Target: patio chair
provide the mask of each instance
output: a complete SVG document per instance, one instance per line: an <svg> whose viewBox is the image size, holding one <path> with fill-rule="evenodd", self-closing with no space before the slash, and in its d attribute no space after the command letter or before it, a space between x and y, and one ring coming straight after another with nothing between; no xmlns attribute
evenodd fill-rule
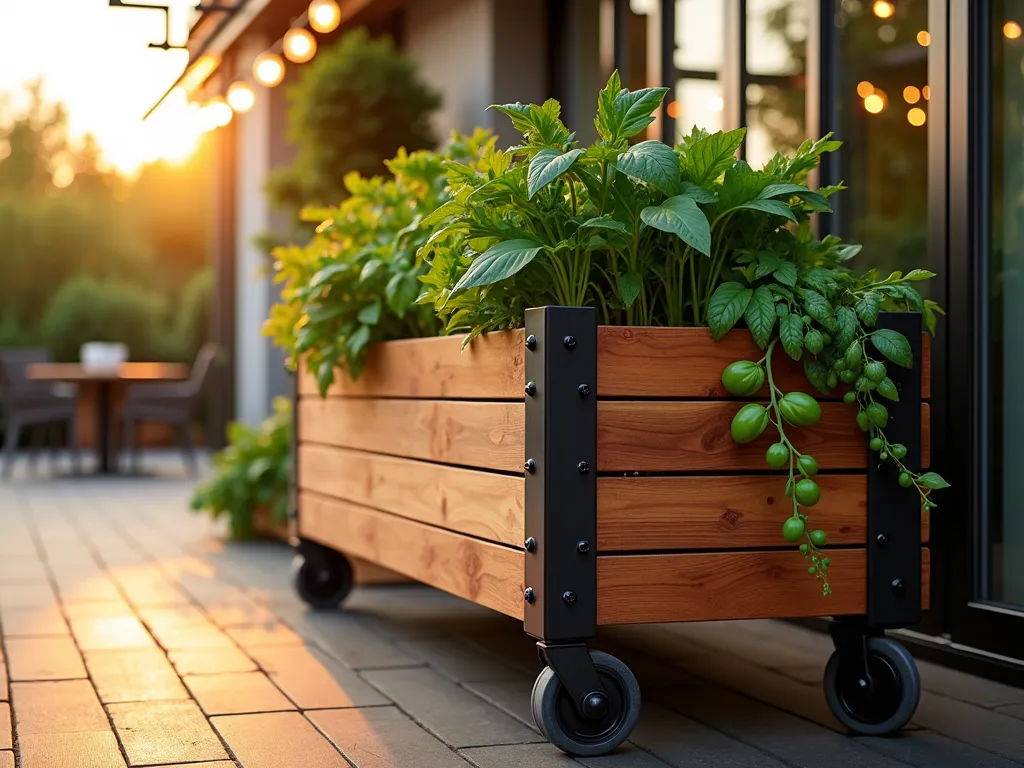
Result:
<svg viewBox="0 0 1024 768"><path fill-rule="evenodd" d="M186 468L190 476L196 475L196 459L190 433L191 419L218 351L217 345L211 342L204 344L197 354L188 379L182 382L132 384L127 390L120 415L124 428L124 448L129 453L129 471L136 471L138 454L137 437L137 425L143 422L157 422L175 425Z"/></svg>
<svg viewBox="0 0 1024 768"><path fill-rule="evenodd" d="M22 430L26 427L66 425L73 472L79 473L79 460L77 430L77 389L68 386L56 387L50 383L34 381L27 377L26 370L29 364L51 362L51 357L45 349L0 349L0 405L4 413L3 478L10 477L14 456ZM30 454L30 464L34 469L35 451Z"/></svg>

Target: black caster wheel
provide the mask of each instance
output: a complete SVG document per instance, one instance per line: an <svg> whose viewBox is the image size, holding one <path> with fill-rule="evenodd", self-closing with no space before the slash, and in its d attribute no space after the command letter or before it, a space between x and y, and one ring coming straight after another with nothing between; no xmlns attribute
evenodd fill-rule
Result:
<svg viewBox="0 0 1024 768"><path fill-rule="evenodd" d="M596 721L579 716L572 701L551 667L545 667L536 680L531 698L531 709L539 730L553 745L570 755L584 757L604 755L618 747L630 734L638 720L641 700L639 686L635 677L626 665L614 656L599 651L591 651L590 656L609 698L608 713Z"/></svg>
<svg viewBox="0 0 1024 768"><path fill-rule="evenodd" d="M324 554L313 559L308 560L300 554L294 557L292 569L292 578L295 589L300 598L314 609L322 610L337 609L353 587L353 574L350 562L340 553L327 550Z"/></svg>
<svg viewBox="0 0 1024 768"><path fill-rule="evenodd" d="M827 703L834 716L846 727L857 735L880 736L892 734L907 725L914 714L920 700L921 688L920 676L914 658L900 643L884 637L872 637L867 640L867 663L872 685L869 690L862 689L857 680L844 673L840 666L838 653L833 653L826 666L824 678L824 689Z"/></svg>

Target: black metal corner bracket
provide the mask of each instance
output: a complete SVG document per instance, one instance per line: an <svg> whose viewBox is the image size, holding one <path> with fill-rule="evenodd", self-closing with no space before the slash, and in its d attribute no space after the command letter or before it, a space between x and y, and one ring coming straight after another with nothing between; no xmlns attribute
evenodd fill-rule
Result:
<svg viewBox="0 0 1024 768"><path fill-rule="evenodd" d="M170 43L170 6L164 5L126 2L125 0L108 0L108 7L138 9L163 12L165 19L165 39L159 43L149 43L149 47L164 50L187 50L187 45L176 45ZM201 3L190 10L206 13L218 12L233 13L241 7L242 1L231 5L215 2Z"/></svg>
<svg viewBox="0 0 1024 768"><path fill-rule="evenodd" d="M868 450L867 539L867 625L875 630L913 626L920 621L922 600L921 505L918 493L914 487L904 488L898 484L898 470L892 459L881 462L878 454ZM903 462L912 471L920 471L922 456L922 426L921 315L915 312L881 312L876 327L898 331L908 339L913 355L913 367L909 369L891 363L887 364L888 374L899 391L899 402L883 401L890 415L885 431L890 443L902 443L908 450ZM875 357L882 359L880 352Z"/></svg>
<svg viewBox="0 0 1024 768"><path fill-rule="evenodd" d="M580 643L596 634L597 614L596 519L597 487L597 319L595 308L543 307L526 310L525 499L525 565L524 624L526 633L548 643Z"/></svg>

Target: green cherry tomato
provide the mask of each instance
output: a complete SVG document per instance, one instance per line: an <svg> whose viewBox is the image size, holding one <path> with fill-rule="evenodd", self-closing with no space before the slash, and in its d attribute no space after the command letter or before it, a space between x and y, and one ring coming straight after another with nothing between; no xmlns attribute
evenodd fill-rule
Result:
<svg viewBox="0 0 1024 768"><path fill-rule="evenodd" d="M749 396L754 394L763 386L765 379L765 370L755 362L743 360L735 362L728 366L722 374L722 383L728 392L737 396Z"/></svg>
<svg viewBox="0 0 1024 768"><path fill-rule="evenodd" d="M817 474L819 467L817 461L811 456L806 454L799 457L798 462L799 469L807 476L811 476Z"/></svg>
<svg viewBox="0 0 1024 768"><path fill-rule="evenodd" d="M787 464L789 460L790 454L789 448L783 443L774 443L768 449L766 453L766 461L770 467L777 469L781 468Z"/></svg>
<svg viewBox="0 0 1024 768"><path fill-rule="evenodd" d="M821 408L818 402L811 396L801 392L793 392L785 394L778 403L779 411L786 421L798 427L808 427L817 424L821 417Z"/></svg>
<svg viewBox="0 0 1024 768"><path fill-rule="evenodd" d="M894 457L901 460L906 457L907 453L907 447L901 444L893 444L891 447L891 452Z"/></svg>
<svg viewBox="0 0 1024 768"><path fill-rule="evenodd" d="M830 563L830 559L828 558L824 558L821 560L821 564L826 570Z"/></svg>
<svg viewBox="0 0 1024 768"><path fill-rule="evenodd" d="M894 383L889 378L885 377L877 385L877 390L882 396L894 401L899 401L899 396L898 391Z"/></svg>
<svg viewBox="0 0 1024 768"><path fill-rule="evenodd" d="M801 518L793 516L785 521L783 528L783 537L788 541L792 543L796 543L803 537L805 530L805 523Z"/></svg>
<svg viewBox="0 0 1024 768"><path fill-rule="evenodd" d="M824 547L827 543L827 536L823 530L815 530L809 533L809 538L815 547Z"/></svg>
<svg viewBox="0 0 1024 768"><path fill-rule="evenodd" d="M822 332L823 342L824 346L828 346L832 341L832 339L828 333Z"/></svg>
<svg viewBox="0 0 1024 768"><path fill-rule="evenodd" d="M807 554L807 553L809 549L808 544L804 543L800 545L799 550L802 554Z"/></svg>
<svg viewBox="0 0 1024 768"><path fill-rule="evenodd" d="M856 392L852 391L849 391L844 394L843 398L843 402L848 405L855 404L857 397Z"/></svg>
<svg viewBox="0 0 1024 768"><path fill-rule="evenodd" d="M889 458L889 456L888 452L884 450L880 452L879 456L880 460L884 462L885 461Z"/></svg>
<svg viewBox="0 0 1024 768"><path fill-rule="evenodd" d="M812 318L808 315L803 315L802 318L804 324L809 326L812 322Z"/></svg>
<svg viewBox="0 0 1024 768"><path fill-rule="evenodd" d="M886 371L885 366L883 363L876 361L871 361L865 365L864 372L868 378L877 384L886 378Z"/></svg>
<svg viewBox="0 0 1024 768"><path fill-rule="evenodd" d="M875 437L871 439L869 444L871 449L875 451L879 451L884 447L884 442L881 438Z"/></svg>
<svg viewBox="0 0 1024 768"><path fill-rule="evenodd" d="M833 371L838 374L842 372L845 368L845 363L842 358L838 358L833 362L832 367Z"/></svg>
<svg viewBox="0 0 1024 768"><path fill-rule="evenodd" d="M812 480L805 478L797 482L794 491L794 496L798 504L802 506L809 507L813 506L818 503L820 496L820 490L817 484Z"/></svg>
<svg viewBox="0 0 1024 768"><path fill-rule="evenodd" d="M804 345L807 350L813 354L816 355L820 353L824 347L824 340L821 333L817 330L812 328L813 329L808 330L804 338Z"/></svg>
<svg viewBox="0 0 1024 768"><path fill-rule="evenodd" d="M759 437L763 433L769 422L768 410L759 404L751 403L742 407L733 418L731 425L731 433L734 441L741 444L751 442Z"/></svg>
<svg viewBox="0 0 1024 768"><path fill-rule="evenodd" d="M857 413L856 420L857 424L863 432L868 432L871 426L871 424L866 413L862 409Z"/></svg>
<svg viewBox="0 0 1024 768"><path fill-rule="evenodd" d="M854 383L858 379L858 374L854 371L844 368L839 375L840 380L845 383L850 384Z"/></svg>
<svg viewBox="0 0 1024 768"><path fill-rule="evenodd" d="M858 342L854 342L848 349L845 354L844 357L845 364L847 369L858 370L862 359L862 345Z"/></svg>
<svg viewBox="0 0 1024 768"><path fill-rule="evenodd" d="M858 376L855 383L855 389L862 392L866 392L874 390L877 385L870 379L865 376Z"/></svg>
<svg viewBox="0 0 1024 768"><path fill-rule="evenodd" d="M913 478L909 473L904 471L900 473L898 480L901 487L907 488L911 486L913 482Z"/></svg>
<svg viewBox="0 0 1024 768"><path fill-rule="evenodd" d="M826 381L828 389L834 389L838 384L838 376L833 372L828 372Z"/></svg>
<svg viewBox="0 0 1024 768"><path fill-rule="evenodd" d="M808 567L808 573L811 574L815 574L817 569L814 565Z"/></svg>
<svg viewBox="0 0 1024 768"><path fill-rule="evenodd" d="M882 403L873 402L868 405L866 411L868 418L872 423L881 428L885 428L888 422L888 411Z"/></svg>

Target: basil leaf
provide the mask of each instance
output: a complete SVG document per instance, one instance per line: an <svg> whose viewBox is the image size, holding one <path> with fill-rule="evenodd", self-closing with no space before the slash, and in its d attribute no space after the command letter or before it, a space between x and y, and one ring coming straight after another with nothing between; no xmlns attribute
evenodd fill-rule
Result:
<svg viewBox="0 0 1024 768"><path fill-rule="evenodd" d="M799 360L802 355L804 343L804 324L800 315L788 314L780 321L780 339L786 353L794 360Z"/></svg>
<svg viewBox="0 0 1024 768"><path fill-rule="evenodd" d="M909 342L903 334L891 329L876 329L870 336L872 343L879 352L891 361L906 368L911 368L913 364L912 350Z"/></svg>
<svg viewBox="0 0 1024 768"><path fill-rule="evenodd" d="M738 320L742 317L753 295L753 291L736 282L730 281L721 284L716 290L709 301L707 311L708 323L714 339L719 339L732 329Z"/></svg>
<svg viewBox="0 0 1024 768"><path fill-rule="evenodd" d="M584 152L584 149L575 149L563 154L553 149L541 149L530 161L528 172L528 197L531 198L541 189L567 171Z"/></svg>
<svg viewBox="0 0 1024 768"><path fill-rule="evenodd" d="M492 284L511 276L518 272L533 260L544 247L535 241L524 239L517 239L501 242L489 248L474 260L467 271L453 288L453 292L479 286Z"/></svg>
<svg viewBox="0 0 1024 768"><path fill-rule="evenodd" d="M759 348L764 349L769 342L777 317L775 310L775 306L772 294L768 287L762 285L754 290L753 295L746 308L744 318Z"/></svg>
<svg viewBox="0 0 1024 768"><path fill-rule="evenodd" d="M640 217L643 222L655 229L675 234L688 245L706 256L710 256L711 244L710 226L706 216L697 206L693 199L684 195L678 195L665 200L660 206L650 206L642 209Z"/></svg>
<svg viewBox="0 0 1024 768"><path fill-rule="evenodd" d="M680 160L675 150L659 141L650 140L638 143L620 156L615 164L618 170L634 178L647 183L670 196L674 195L678 192L680 176Z"/></svg>

